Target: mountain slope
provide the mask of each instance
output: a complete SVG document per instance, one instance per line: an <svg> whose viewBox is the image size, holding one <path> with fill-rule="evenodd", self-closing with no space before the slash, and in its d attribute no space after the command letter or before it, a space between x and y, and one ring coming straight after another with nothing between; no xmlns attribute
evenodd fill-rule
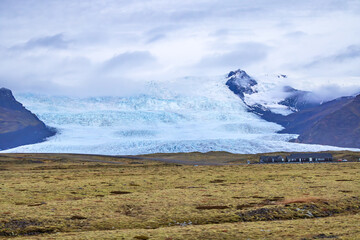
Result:
<svg viewBox="0 0 360 240"><path fill-rule="evenodd" d="M22 104L16 101L12 94L13 93L9 90L1 87L0 92L0 150L8 149L22 145L31 144L43 141L46 138L55 135L55 130L49 128L42 122L33 114L22 106Z"/></svg>
<svg viewBox="0 0 360 240"><path fill-rule="evenodd" d="M277 119L277 123L281 124L285 128L279 133L289 133L302 134L312 128L314 124L331 114L341 109L345 106L353 101L354 97L341 97L343 98L336 99L325 103L319 106L314 107L297 112L291 114L283 117L281 119Z"/></svg>
<svg viewBox="0 0 360 240"><path fill-rule="evenodd" d="M304 131L298 138L298 142L307 143L318 144L333 145L343 147L351 147L360 148L360 94L358 96L346 104L345 104L340 108L324 116L324 117L317 121L310 127Z"/></svg>
<svg viewBox="0 0 360 240"><path fill-rule="evenodd" d="M299 134L300 136L294 141L301 143L326 145L342 147L360 148L360 94L356 98L352 97L344 97L336 99L315 107L302 110L293 113L286 116L272 112L259 106L251 107L251 111L256 113L265 120L277 123L285 128L278 133Z"/></svg>
<svg viewBox="0 0 360 240"><path fill-rule="evenodd" d="M226 78L226 84L231 91L242 99L242 100L248 107L250 111L259 115L265 114L267 118L278 118L270 113L285 115L289 114L321 105L321 103L324 101L313 93L308 91L304 91L293 88L290 86L283 85L289 78L285 75L266 75L264 76L268 81L258 81L254 78L246 73L244 70L239 69L229 73Z"/></svg>
<svg viewBox="0 0 360 240"><path fill-rule="evenodd" d="M280 102L278 99L262 98L255 96L261 94L266 97L266 92L258 90L259 83L251 77L244 71L240 69L234 72L230 72L227 78L228 80L226 84L232 92L239 96L246 105L249 111L261 117L262 119L279 124L285 128L278 132L280 133L297 134L301 135L294 141L309 144L318 144L345 147L360 148L360 94L356 98L352 96L339 98L325 103L312 92L298 90L288 86L276 90L275 96L285 97ZM287 115L276 112L270 106L275 104L286 106L292 113Z"/></svg>

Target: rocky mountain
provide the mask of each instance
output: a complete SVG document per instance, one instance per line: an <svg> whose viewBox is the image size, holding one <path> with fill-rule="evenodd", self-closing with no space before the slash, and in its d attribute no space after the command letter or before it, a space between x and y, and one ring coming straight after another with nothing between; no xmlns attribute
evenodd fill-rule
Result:
<svg viewBox="0 0 360 240"><path fill-rule="evenodd" d="M343 147L360 148L360 94L356 97L352 96L340 98L324 103L311 92L298 90L288 86L284 87L281 96L285 96L283 100L275 100L275 104L286 106L291 111L290 114L282 114L275 112L269 107L271 100L258 102L254 101L250 105L247 96L256 100L255 96L258 92L256 88L258 84L253 78L248 75L242 70L237 70L246 79L252 79L251 84L247 81L239 81L234 72L230 72L229 76L231 77L226 84L228 85L229 89L241 98L248 107L248 111L256 114L265 120L279 124L285 128L278 133L284 133L299 134L299 138L294 141L303 143L329 145ZM230 80L232 84L228 84Z"/></svg>
<svg viewBox="0 0 360 240"><path fill-rule="evenodd" d="M281 124L285 129L279 132L282 133L289 133L302 134L310 129L319 121L337 111L343 108L347 105L353 101L354 97L342 97L322 104L318 106L299 111L283 117L277 119L277 123Z"/></svg>
<svg viewBox="0 0 360 240"><path fill-rule="evenodd" d="M239 69L235 71L231 71L227 76L227 80L226 84L229 88L232 91L236 94L242 99L244 100L244 94L252 94L256 92L253 87L258 83L244 71L240 69Z"/></svg>
<svg viewBox="0 0 360 240"><path fill-rule="evenodd" d="M52 136L56 133L55 129L49 128L42 122L38 119L36 115L27 110L24 106L15 99L11 91L5 88L1 88L0 91L0 150L3 150L23 145L36 143L44 141L48 137Z"/></svg>
<svg viewBox="0 0 360 240"><path fill-rule="evenodd" d="M252 77L247 74L244 70L239 69L231 72L227 75L227 80L226 84L232 92L240 97L249 108L255 110L259 108L263 111L273 111L272 107L280 108L288 110L288 114L294 112L318 106L322 103L321 99L318 99L312 92L299 90L288 86L282 87L280 90L275 88L275 93L268 94L269 91L274 91L274 89L270 89L266 86L262 86ZM285 75L274 76L274 80L286 78L288 77ZM278 95L275 98L274 95Z"/></svg>
<svg viewBox="0 0 360 240"><path fill-rule="evenodd" d="M303 130L296 142L316 144L331 145L342 147L347 147L360 148L360 94L354 98L346 98L337 101L336 107L325 109L322 113L322 117Z"/></svg>

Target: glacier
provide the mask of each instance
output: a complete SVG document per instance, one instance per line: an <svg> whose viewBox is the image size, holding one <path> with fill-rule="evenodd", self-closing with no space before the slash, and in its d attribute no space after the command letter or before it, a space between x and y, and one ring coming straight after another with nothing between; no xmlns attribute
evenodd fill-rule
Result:
<svg viewBox="0 0 360 240"><path fill-rule="evenodd" d="M226 77L204 77L202 78L184 78L166 82L151 82L147 83L146 91L130 96L114 96L80 97L57 96L23 93L15 94L16 98L27 108L36 114L47 125L58 129L58 134L41 143L14 148L2 152L77 153L119 155L130 155L156 153L226 151L234 153L252 153L282 151L309 151L332 150L341 149L335 147L292 143L287 141L297 136L290 134L277 134L282 127L274 123L267 122L247 111L243 102L225 86Z"/></svg>

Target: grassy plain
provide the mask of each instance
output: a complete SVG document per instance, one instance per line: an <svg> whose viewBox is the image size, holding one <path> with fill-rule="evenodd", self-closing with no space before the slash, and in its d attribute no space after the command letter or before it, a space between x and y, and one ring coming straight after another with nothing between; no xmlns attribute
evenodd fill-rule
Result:
<svg viewBox="0 0 360 240"><path fill-rule="evenodd" d="M308 164L291 164L239 165L249 160L254 161L258 160L258 155L239 155L219 152L204 154L199 153L183 154L164 154L148 155L148 157L182 159L186 163L202 161L210 163L218 162L229 164L222 166L200 166L163 163L158 161L140 160L102 156L63 154L0 154L0 238L25 239L228 239L327 239L360 239L360 162ZM360 153L348 152L336 152L335 157L356 160Z"/></svg>

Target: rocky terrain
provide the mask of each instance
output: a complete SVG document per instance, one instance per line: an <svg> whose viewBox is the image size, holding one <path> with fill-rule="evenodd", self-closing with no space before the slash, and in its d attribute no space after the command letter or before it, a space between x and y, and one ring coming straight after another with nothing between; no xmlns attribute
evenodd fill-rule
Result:
<svg viewBox="0 0 360 240"><path fill-rule="evenodd" d="M5 88L1 88L0 91L0 150L3 150L16 147L22 145L31 144L44 141L48 137L52 136L56 133L55 129L49 128L42 122L38 119L36 115L27 110L21 103L17 102L10 90Z"/></svg>
<svg viewBox="0 0 360 240"><path fill-rule="evenodd" d="M302 143L328 145L341 147L360 148L360 95L343 97L327 102L323 102L319 99L311 92L299 90L293 88L289 86L283 87L283 93L287 93L283 100L276 102L276 104L285 106L290 112L290 114L280 114L275 112L264 103L253 102L249 104L246 98L250 98L257 93L256 87L258 84L256 80L250 76L244 71L240 69L229 73L227 84L229 89L239 96L248 107L248 111L256 114L265 120L277 123L285 128L278 133L284 133L299 134L299 137L294 141Z"/></svg>
<svg viewBox="0 0 360 240"><path fill-rule="evenodd" d="M257 85L257 82L244 71L239 69L236 71L232 71L227 75L228 80L227 80L226 84L229 88L232 91L240 97L240 98L244 100L244 94L252 94L256 92L253 87Z"/></svg>
<svg viewBox="0 0 360 240"><path fill-rule="evenodd" d="M296 112L321 105L321 103L324 101L318 97L313 93L309 91L305 91L296 89L290 86L284 86L279 89L276 89L275 94L282 97L278 98L274 98L274 90L272 89L267 89L262 86L251 76L247 74L244 70L239 69L231 72L227 75L227 80L226 84L233 93L239 96L251 110L253 107L255 114L260 112L256 112L262 110L261 115L266 110L273 111L267 104L274 105L279 105L277 106L289 110L289 112ZM278 75L273 77L276 80L282 78L286 79L288 77L285 75ZM267 95L265 91L273 91L273 95ZM260 91L257 89L261 89ZM256 108L260 108L259 110Z"/></svg>

